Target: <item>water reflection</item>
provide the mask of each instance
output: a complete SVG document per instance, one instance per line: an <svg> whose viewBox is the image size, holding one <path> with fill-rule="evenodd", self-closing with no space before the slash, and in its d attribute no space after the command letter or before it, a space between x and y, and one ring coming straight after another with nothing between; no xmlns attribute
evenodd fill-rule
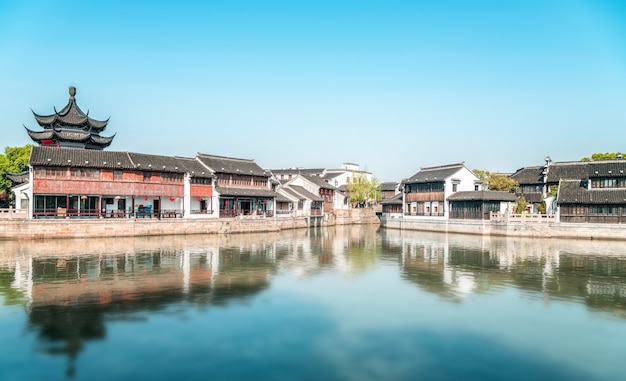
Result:
<svg viewBox="0 0 626 381"><path fill-rule="evenodd" d="M608 311L621 318L626 317L626 249L618 242L611 242L544 239L528 239L403 232L392 230L382 230L382 253L395 253L401 265L403 278L427 291L436 293L450 300L459 302L469 294L497 292L503 288L513 286L526 291L529 298L541 298L547 303L553 299L561 299L584 302L589 308Z"/></svg>
<svg viewBox="0 0 626 381"><path fill-rule="evenodd" d="M360 277L389 268L410 287L437 296L446 304L461 305L472 295L495 295L511 288L520 290L527 298L549 304L556 300L582 304L592 311L608 312L619 320L626 317L626 252L618 242L538 240L453 235L378 229L371 226L353 226L333 229L298 230L275 233L219 236L176 236L62 241L0 242L0 294L6 305L22 305L26 313L27 331L36 335L37 351L67 357L66 375L71 377L77 373L77 359L89 342L107 341L107 329L111 322L144 319L155 312L190 307L207 310L254 301L261 294L275 287L275 279L285 275L306 280L327 274ZM345 361L360 363L359 356L376 356L379 360L402 355L399 348L413 348L419 341L423 356L441 352L443 358L433 358L427 369L440 362L443 367L447 353L465 337L465 342L485 346L485 338L472 333L438 334L427 330L412 328L408 330L369 332L369 339L352 347L360 349L347 355ZM547 361L520 362L534 365L544 373L560 375ZM320 324L312 319L298 327L290 327L295 333L303 329L320 330ZM316 368L315 375L328 378L327 370ZM390 278L379 278L384 281L375 286L383 290ZM459 369L450 369L450 375L462 376ZM413 375L404 363L407 380ZM371 300L373 308L385 301ZM386 349L383 354L377 348L382 342Z"/></svg>

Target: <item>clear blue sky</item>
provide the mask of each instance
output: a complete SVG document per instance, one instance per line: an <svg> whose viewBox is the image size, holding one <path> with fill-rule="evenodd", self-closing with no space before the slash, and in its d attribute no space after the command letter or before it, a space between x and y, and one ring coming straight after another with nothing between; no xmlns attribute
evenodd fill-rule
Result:
<svg viewBox="0 0 626 381"><path fill-rule="evenodd" d="M77 86L77 103L95 119L111 118L104 135L118 134L109 150L189 156L197 152L255 159L263 168L306 167L337 167L344 162L356 163L383 181L399 181L423 167L464 161L469 168L508 172L524 166L541 164L547 154L557 161L578 160L595 152L626 151L626 1L578 0L460 1L321 1L135 1L43 1L5 0L0 3L0 147L31 143L22 125L39 131L30 110L47 115L67 104L69 85Z"/></svg>

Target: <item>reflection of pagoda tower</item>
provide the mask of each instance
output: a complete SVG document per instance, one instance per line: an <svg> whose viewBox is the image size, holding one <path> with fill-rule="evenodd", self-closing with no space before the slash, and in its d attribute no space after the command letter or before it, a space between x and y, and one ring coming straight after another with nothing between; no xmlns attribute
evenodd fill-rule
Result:
<svg viewBox="0 0 626 381"><path fill-rule="evenodd" d="M92 119L79 108L75 101L76 88L72 86L69 89L70 97L68 103L62 110L51 115L39 115L33 112L36 121L44 130L40 132L32 131L25 127L32 140L41 145L48 146L55 146L67 148L79 148L101 150L109 146L115 136L107 137L103 137L99 135L107 126L108 120L102 121Z"/></svg>

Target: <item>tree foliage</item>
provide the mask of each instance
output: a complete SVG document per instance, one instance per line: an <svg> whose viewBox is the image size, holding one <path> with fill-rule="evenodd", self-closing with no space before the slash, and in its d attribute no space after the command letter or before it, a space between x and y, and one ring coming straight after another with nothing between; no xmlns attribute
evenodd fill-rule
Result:
<svg viewBox="0 0 626 381"><path fill-rule="evenodd" d="M624 157L624 154L620 152L616 152L612 153L607 152L605 153L596 153L592 154L591 158L587 157L582 158L581 161L585 162L590 161L601 160L614 159L618 158L618 156Z"/></svg>
<svg viewBox="0 0 626 381"><path fill-rule="evenodd" d="M522 196L516 201L515 206L515 213L517 214L521 214L526 211L526 207L528 206L528 203L524 197Z"/></svg>
<svg viewBox="0 0 626 381"><path fill-rule="evenodd" d="M14 184L6 176L7 173L19 173L25 171L27 168L28 162L32 148L32 144L28 144L21 147L5 147L4 154L0 154L0 207L8 207L10 203L12 203L14 197L11 191L11 188Z"/></svg>
<svg viewBox="0 0 626 381"><path fill-rule="evenodd" d="M473 170L474 174L478 177L482 184L484 189L496 191L507 191L512 192L519 187L519 183L515 180L501 174L492 172L485 170L475 169L477 170Z"/></svg>
<svg viewBox="0 0 626 381"><path fill-rule="evenodd" d="M353 177L348 185L348 189L350 200L350 202L364 204L374 201L378 201L382 198L381 185L377 179L375 178L368 180L366 176L362 174Z"/></svg>

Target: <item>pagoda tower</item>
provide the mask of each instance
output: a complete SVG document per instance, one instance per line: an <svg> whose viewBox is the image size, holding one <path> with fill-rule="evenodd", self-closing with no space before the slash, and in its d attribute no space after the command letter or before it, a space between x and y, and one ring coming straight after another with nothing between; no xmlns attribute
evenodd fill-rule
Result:
<svg viewBox="0 0 626 381"><path fill-rule="evenodd" d="M35 120L43 130L39 132L33 131L24 126L32 140L42 146L54 146L66 148L77 148L98 150L102 150L110 145L115 135L108 137L103 137L99 134L107 128L108 119L103 121L93 119L88 116L89 112L85 114L78 106L75 99L76 91L76 87L72 86L68 89L70 95L68 103L62 110L57 112L55 107L55 113L50 115L40 115L33 112Z"/></svg>

